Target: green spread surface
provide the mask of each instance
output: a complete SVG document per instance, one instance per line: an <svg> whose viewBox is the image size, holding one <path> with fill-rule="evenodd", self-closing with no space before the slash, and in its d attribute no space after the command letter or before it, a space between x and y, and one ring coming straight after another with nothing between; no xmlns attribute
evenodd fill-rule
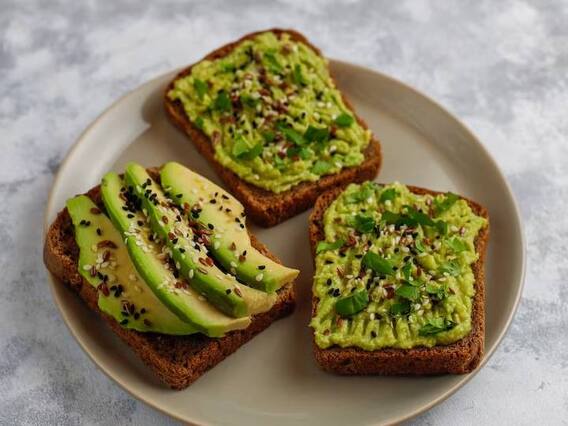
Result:
<svg viewBox="0 0 568 426"><path fill-rule="evenodd" d="M249 183L276 193L282 192L302 182L316 181L323 175L336 173L345 167L356 166L363 162L365 149L371 138L370 132L362 127L344 103L330 76L327 61L305 44L292 40L288 34L277 35L271 32L266 32L241 43L225 57L213 61L204 60L193 67L190 74L177 80L167 96L181 102L189 119L210 138L214 146L216 160Z"/></svg>
<svg viewBox="0 0 568 426"><path fill-rule="evenodd" d="M355 346L367 350L374 350L387 347L404 348L450 344L466 336L471 331L471 317L475 278L472 266L478 258L475 247L476 236L487 223L485 219L476 215L466 201L451 193L434 196L413 194L405 185L397 183L386 186L368 182L361 185L352 184L329 206L324 215L325 240L318 242L313 292L318 299L316 314L312 320L316 343L321 349L336 345L343 347Z"/></svg>

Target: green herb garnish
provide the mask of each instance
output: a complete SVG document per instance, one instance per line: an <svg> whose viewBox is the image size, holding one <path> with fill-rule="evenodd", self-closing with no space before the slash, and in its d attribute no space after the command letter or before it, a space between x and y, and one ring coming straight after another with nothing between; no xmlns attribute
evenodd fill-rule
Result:
<svg viewBox="0 0 568 426"><path fill-rule="evenodd" d="M439 272L442 274L446 273L450 275L451 276L457 276L461 273L461 269L459 264L454 261L450 261L445 263L439 267Z"/></svg>
<svg viewBox="0 0 568 426"><path fill-rule="evenodd" d="M376 273L382 275L386 274L391 275L394 273L393 265L386 259L382 258L377 254L369 251L363 256L362 261L363 266L370 269Z"/></svg>
<svg viewBox="0 0 568 426"><path fill-rule="evenodd" d="M410 302L407 300L402 300L402 301L392 304L389 310L390 314L393 315L404 315L409 313L410 311Z"/></svg>
<svg viewBox="0 0 568 426"><path fill-rule="evenodd" d="M203 129L204 123L204 121L202 117L197 117L195 121L195 125L200 129Z"/></svg>
<svg viewBox="0 0 568 426"><path fill-rule="evenodd" d="M417 300L420 295L419 290L418 288L412 285L407 284L403 284L395 290L395 294L400 297L413 301Z"/></svg>
<svg viewBox="0 0 568 426"><path fill-rule="evenodd" d="M270 70L274 73L280 73L283 69L281 64L280 64L276 58L274 53L272 52L268 52L264 53L264 58Z"/></svg>
<svg viewBox="0 0 568 426"><path fill-rule="evenodd" d="M354 120L352 116L346 113L343 113L336 117L335 122L338 126L343 127L348 127L352 124Z"/></svg>
<svg viewBox="0 0 568 426"><path fill-rule="evenodd" d="M285 123L277 123L276 127L288 140L299 146L303 146L307 143L306 139L299 133L292 128L285 125Z"/></svg>
<svg viewBox="0 0 568 426"><path fill-rule="evenodd" d="M388 200L389 201L395 200L393 199L400 195L399 194L394 188L390 188L382 191L379 201L379 202L383 203Z"/></svg>
<svg viewBox="0 0 568 426"><path fill-rule="evenodd" d="M252 147L248 144L246 140L241 136L236 139L233 146L232 151L233 156L240 159L251 160L257 157L261 153L263 149L263 145L260 143Z"/></svg>
<svg viewBox="0 0 568 426"><path fill-rule="evenodd" d="M338 299L335 305L335 309L338 314L342 316L350 316L355 314L363 310L369 303L369 297L368 293L365 289L361 289L354 292L348 296Z"/></svg>
<svg viewBox="0 0 568 426"><path fill-rule="evenodd" d="M227 93L223 90L222 90L220 91L219 91L213 105L213 109L220 112L230 112L232 109L232 104L230 99Z"/></svg>
<svg viewBox="0 0 568 426"><path fill-rule="evenodd" d="M259 101L258 99L255 99L249 95L241 95L240 98L240 100L242 104L251 108L255 108Z"/></svg>
<svg viewBox="0 0 568 426"><path fill-rule="evenodd" d="M298 64L296 64L293 71L293 80L295 84L304 86L308 83L304 77L302 73L301 66Z"/></svg>
<svg viewBox="0 0 568 426"><path fill-rule="evenodd" d="M374 187L377 185L373 183L369 183L362 186L359 191L347 195L345 200L348 204L366 201L369 198L374 194Z"/></svg>
<svg viewBox="0 0 568 426"><path fill-rule="evenodd" d="M354 218L353 226L358 232L363 233L367 233L372 232L375 226L375 222L374 218L366 215L357 214Z"/></svg>
<svg viewBox="0 0 568 426"><path fill-rule="evenodd" d="M208 85L204 82L201 80L196 78L193 82L193 86L196 91L199 98L201 100L207 92L208 90Z"/></svg>
<svg viewBox="0 0 568 426"><path fill-rule="evenodd" d="M460 198L458 195L448 192L445 196L443 200L434 199L434 210L437 216L446 211L454 205Z"/></svg>
<svg viewBox="0 0 568 426"><path fill-rule="evenodd" d="M326 241L322 241L318 242L318 244L316 248L316 254L318 254L321 252L331 250L336 250L342 247L345 243L344 239L339 239L334 242L331 243Z"/></svg>
<svg viewBox="0 0 568 426"><path fill-rule="evenodd" d="M329 138L330 134L328 128L318 128L310 125L306 131L304 135L305 140L309 142L317 142L321 143L326 142Z"/></svg>
<svg viewBox="0 0 568 426"><path fill-rule="evenodd" d="M437 334L441 332L446 331L454 327L455 324L449 320L447 321L443 318L432 318L434 319L429 319L427 323L419 329L419 336L429 336Z"/></svg>
<svg viewBox="0 0 568 426"><path fill-rule="evenodd" d="M445 286L443 285L437 285L432 283L428 283L426 286L426 292L432 296L436 300L440 301L446 298L447 296L447 290Z"/></svg>
<svg viewBox="0 0 568 426"><path fill-rule="evenodd" d="M273 142L275 138L276 134L272 131L267 131L262 133L263 139L268 142Z"/></svg>

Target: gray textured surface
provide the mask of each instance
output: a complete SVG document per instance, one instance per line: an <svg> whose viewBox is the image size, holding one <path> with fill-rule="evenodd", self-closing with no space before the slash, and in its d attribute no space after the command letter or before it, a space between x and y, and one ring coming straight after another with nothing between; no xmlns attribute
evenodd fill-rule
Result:
<svg viewBox="0 0 568 426"><path fill-rule="evenodd" d="M438 1L298 1L189 4L174 2L151 5L146 2L77 2L72 0L51 2L0 1L0 272L0 424L116 424L168 424L172 421L130 397L95 368L70 335L52 302L41 258L41 233L43 208L56 167L83 128L119 96L148 79L197 58L218 45L244 33L269 26L291 26L304 32L329 55L381 70L411 84L445 104L472 128L497 160L513 186L525 222L529 261L523 302L507 337L485 369L452 398L414 421L418 424L568 424L568 290L566 286L568 238L568 118L568 4L561 1L444 2Z"/></svg>

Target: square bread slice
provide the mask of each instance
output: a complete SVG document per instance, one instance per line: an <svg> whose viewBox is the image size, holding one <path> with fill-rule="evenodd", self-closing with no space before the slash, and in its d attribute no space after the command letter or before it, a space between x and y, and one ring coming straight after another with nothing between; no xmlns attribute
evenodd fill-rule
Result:
<svg viewBox="0 0 568 426"><path fill-rule="evenodd" d="M409 349L387 348L369 351L354 347L346 348L335 346L325 349L320 348L313 342L314 357L323 370L343 375L431 375L448 373L461 374L470 372L476 368L483 356L484 348L485 318L485 285L484 266L486 249L489 235L489 226L485 226L479 232L475 240L476 251L479 255L478 259L472 266L475 279L475 294L472 307L472 329L469 335L452 344L430 348L418 347ZM323 221L324 212L343 190L343 188L337 188L322 195L317 199L309 220L309 237L313 259L315 263L315 252L318 242L325 239ZM488 219L488 212L484 207L471 200L461 197L466 201L476 215ZM413 186L408 186L411 192L421 195L429 194L436 195L441 193ZM315 296L312 300L312 317L316 314L318 300Z"/></svg>
<svg viewBox="0 0 568 426"><path fill-rule="evenodd" d="M123 328L111 317L101 311L97 306L98 295L96 289L83 279L78 270L79 249L74 239L74 228L69 214L66 208L58 214L47 233L44 248L44 262L47 268L59 282L77 292L89 308L98 313L115 334L119 336L163 382L173 389L180 390L188 386L208 370L216 365L277 320L288 315L294 310L295 305L294 282L279 289L277 301L269 311L253 316L251 324L246 329L229 332L223 338L211 338L201 334L185 336L175 336L156 333L145 333ZM99 185L88 191L87 195L105 212L100 190ZM261 242L251 235L252 246L275 261L280 262ZM157 168L148 170L153 179L158 180L159 174ZM99 322L92 327L103 327Z"/></svg>
<svg viewBox="0 0 568 426"><path fill-rule="evenodd" d="M208 160L229 190L245 207L248 217L259 225L267 227L273 226L304 211L312 206L319 195L324 191L345 185L352 182L361 182L375 178L379 171L382 159L380 142L373 136L364 153L364 161L359 166L346 168L336 174L322 176L317 182L303 182L286 191L279 193L274 193L247 183L236 174L223 166L215 158L215 154L211 140L193 123L188 118L180 101L171 101L167 94L173 87L175 80L190 75L193 65L183 69L168 86L165 93L165 109L168 117L194 144L200 153ZM321 56L320 50L315 47L301 34L293 30L275 29L268 30L249 34L236 41L223 46L207 55L203 60L213 60L221 58L228 54L238 45L245 40L250 39L261 33L268 31L278 34L287 33L294 40L304 43ZM354 114L355 118L362 127L368 129L367 125L361 118ZM353 112L354 108L342 93L343 102Z"/></svg>

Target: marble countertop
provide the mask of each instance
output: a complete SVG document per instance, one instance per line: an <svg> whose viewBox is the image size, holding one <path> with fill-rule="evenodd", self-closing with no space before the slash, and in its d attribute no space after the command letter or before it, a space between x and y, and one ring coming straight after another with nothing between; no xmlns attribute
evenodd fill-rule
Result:
<svg viewBox="0 0 568 426"><path fill-rule="evenodd" d="M0 424L171 424L172 420L137 401L97 370L69 333L52 300L41 256L43 212L48 192L59 163L83 129L116 98L150 78L197 58L220 44L248 32L272 26L294 27L307 34L327 55L371 67L401 79L441 102L471 127L498 162L512 186L522 211L529 259L523 300L509 332L488 364L471 382L448 400L411 422L415 424L567 424L568 414L568 214L568 49L568 5L561 0L531 1L516 0L465 2L439 1L311 1L299 0L224 2L144 2L126 1L100 2L0 0L0 236Z"/></svg>

